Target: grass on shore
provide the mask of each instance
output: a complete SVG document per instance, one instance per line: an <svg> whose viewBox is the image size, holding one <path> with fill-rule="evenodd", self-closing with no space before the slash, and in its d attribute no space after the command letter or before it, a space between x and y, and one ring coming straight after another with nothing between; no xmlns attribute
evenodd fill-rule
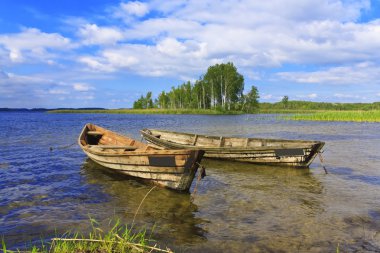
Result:
<svg viewBox="0 0 380 253"><path fill-rule="evenodd" d="M152 240L147 237L145 230L135 233L132 232L132 227L122 226L119 221L114 222L110 221L111 228L108 232L104 232L99 226L98 222L90 218L90 221L92 226L92 230L87 237L79 233L65 233L61 238L54 238L48 243L43 243L39 246L32 245L26 252L38 253L70 253L74 252L99 253L126 252L160 252L171 253L172 251L168 249L161 249L157 247L147 245ZM4 241L2 239L0 251L5 253L24 252L19 250L8 250Z"/></svg>
<svg viewBox="0 0 380 253"><path fill-rule="evenodd" d="M94 110L53 110L48 113L96 113L119 114L192 114L213 115L217 115L232 114L234 115L239 114L243 114L243 112L237 111L224 111L209 109L159 109L156 108L152 109L116 109Z"/></svg>
<svg viewBox="0 0 380 253"><path fill-rule="evenodd" d="M289 116L283 117L290 120L298 120L321 121L336 121L359 122L380 122L380 110L374 110L372 111L321 111L312 113L302 114L297 114Z"/></svg>

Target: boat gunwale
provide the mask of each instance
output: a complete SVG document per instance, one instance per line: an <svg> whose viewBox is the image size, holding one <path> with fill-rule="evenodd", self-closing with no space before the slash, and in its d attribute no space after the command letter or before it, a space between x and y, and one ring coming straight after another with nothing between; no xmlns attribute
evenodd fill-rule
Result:
<svg viewBox="0 0 380 253"><path fill-rule="evenodd" d="M144 129L140 130L141 134L146 138L153 139L159 143L166 144L177 148L181 148L185 147L189 150L193 150L200 149L207 151L216 151L221 153L225 152L228 153L239 152L237 153L244 152L251 152L249 151L255 152L259 151L274 152L280 149L308 149L312 150L316 146L322 146L323 147L325 143L320 141L313 141L283 140L280 141L286 142L288 141L293 142L292 144L300 143L305 145L303 146L288 146L284 145L272 146L245 147L226 147L204 146L197 146L189 144L183 144L171 141L166 139L162 139L157 137L152 134L147 133L145 130L151 131L151 129ZM169 133L181 134L182 133L168 131L154 130L153 131ZM216 139L220 139L215 136L197 135L198 137L202 136L207 138L212 137ZM278 140L276 139L269 139L247 138L253 140ZM226 137L231 138L248 139L243 137ZM185 135L189 135L188 133L184 133ZM190 136L196 136L194 134Z"/></svg>

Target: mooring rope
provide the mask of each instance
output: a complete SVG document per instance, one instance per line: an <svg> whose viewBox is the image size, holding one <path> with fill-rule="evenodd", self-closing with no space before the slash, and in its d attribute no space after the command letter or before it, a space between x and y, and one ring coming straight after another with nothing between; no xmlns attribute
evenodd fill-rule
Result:
<svg viewBox="0 0 380 253"><path fill-rule="evenodd" d="M203 179L206 175L206 168L204 166L197 162L196 164L200 167L200 171L199 169L198 174L196 184L193 191L191 198L192 202L193 201L197 192L198 185L202 178Z"/></svg>
<svg viewBox="0 0 380 253"><path fill-rule="evenodd" d="M51 147L49 148L51 152L52 151L55 149L64 149L69 148L77 143L78 142L75 142L71 144L66 146L55 147Z"/></svg>
<svg viewBox="0 0 380 253"><path fill-rule="evenodd" d="M324 160L322 156L322 152L318 152L318 155L322 166L325 172L325 174L328 174L328 172L324 164Z"/></svg>

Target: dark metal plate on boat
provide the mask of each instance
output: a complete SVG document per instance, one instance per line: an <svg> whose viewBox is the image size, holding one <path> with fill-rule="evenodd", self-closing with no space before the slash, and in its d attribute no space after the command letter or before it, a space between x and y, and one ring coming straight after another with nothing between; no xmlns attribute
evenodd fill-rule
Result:
<svg viewBox="0 0 380 253"><path fill-rule="evenodd" d="M149 164L150 166L165 167L174 167L176 166L175 157L173 156L149 156Z"/></svg>
<svg viewBox="0 0 380 253"><path fill-rule="evenodd" d="M304 150L302 149L279 149L275 150L275 152L276 156L280 157L289 156L303 156L304 154Z"/></svg>

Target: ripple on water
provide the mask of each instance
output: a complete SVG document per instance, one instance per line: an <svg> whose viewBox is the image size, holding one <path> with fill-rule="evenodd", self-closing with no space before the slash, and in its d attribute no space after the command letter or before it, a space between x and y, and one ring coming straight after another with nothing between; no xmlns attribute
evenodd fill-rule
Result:
<svg viewBox="0 0 380 253"><path fill-rule="evenodd" d="M335 252L339 244L341 252L354 252L377 251L380 244L379 231L380 206L378 201L380 160L377 155L380 136L380 124L317 122L297 122L277 120L276 116L240 115L235 116L179 115L150 115L64 114L60 115L39 113L25 114L0 114L0 151L0 231L11 248L31 240L39 240L41 235L54 236L56 228L58 233L77 228L83 232L90 230L89 216L96 218L104 229L110 218L115 217L126 223L131 223L141 201L152 186L110 172L88 160L77 145L62 149L75 142L84 123L92 122L139 139L139 128L157 128L217 135L296 139L314 139L326 142L324 157L329 174L325 175L316 160L311 169L302 170L208 160L201 161L207 167L207 177L200 182L197 193L192 202L189 194L181 194L156 187L145 200L136 216L135 227L155 227L152 237L158 240L158 244L180 251L201 252Z"/></svg>

